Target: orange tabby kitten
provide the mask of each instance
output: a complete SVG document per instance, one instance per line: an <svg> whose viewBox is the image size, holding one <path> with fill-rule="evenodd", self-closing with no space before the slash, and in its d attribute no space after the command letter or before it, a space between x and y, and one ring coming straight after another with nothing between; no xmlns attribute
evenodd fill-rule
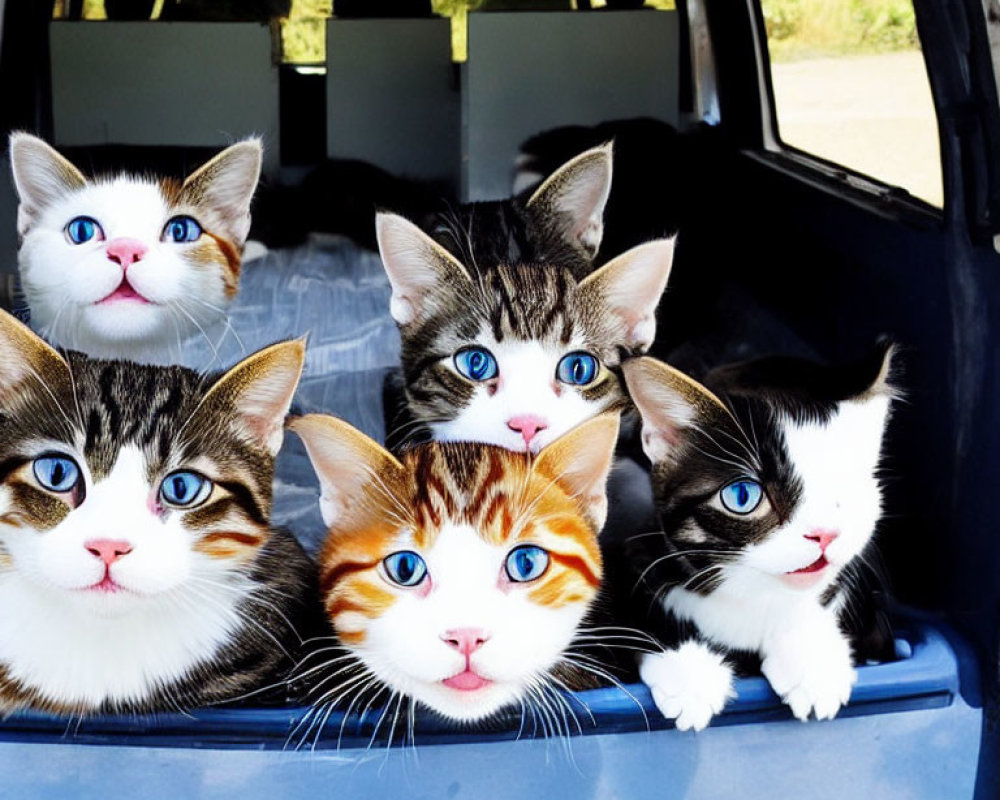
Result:
<svg viewBox="0 0 1000 800"><path fill-rule="evenodd" d="M545 704L553 688L581 688L591 682L570 647L587 634L582 624L601 588L602 562L597 537L607 514L605 486L618 430L617 414L604 414L579 425L534 456L476 443L425 443L398 458L341 420L314 414L293 421L290 427L302 437L320 479L322 513L331 531L319 558L321 590L328 616L349 657L332 658L327 669L315 667L313 701L318 705L371 706L378 698L412 713L413 701L453 721L470 722L486 719L511 703L526 708Z"/></svg>

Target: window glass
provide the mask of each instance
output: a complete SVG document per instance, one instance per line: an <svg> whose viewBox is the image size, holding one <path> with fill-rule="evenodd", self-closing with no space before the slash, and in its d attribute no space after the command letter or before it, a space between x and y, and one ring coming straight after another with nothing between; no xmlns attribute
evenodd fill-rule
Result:
<svg viewBox="0 0 1000 800"><path fill-rule="evenodd" d="M943 201L938 130L929 84L917 34L911 0L762 0L770 59L779 135L783 143L908 190L912 195L940 207Z"/></svg>
<svg viewBox="0 0 1000 800"><path fill-rule="evenodd" d="M333 0L290 0L287 15L276 19L280 28L282 62L301 65L321 65L325 62L326 34L326 22L333 14ZM433 13L450 19L452 35L452 55L454 61L465 62L467 55L467 15L469 11L486 10L580 10L600 9L616 3L607 0L430 0ZM111 15L106 9L107 0L53 0L53 18L59 19L105 20ZM128 13L128 19L167 19L170 15L163 10L168 5L172 8L184 0L125 0L134 3ZM675 0L645 0L644 7L660 10L675 10ZM240 6L230 4L234 19L239 16ZM618 6L631 7L635 5L627 0L619 0ZM123 0L113 0L120 5Z"/></svg>

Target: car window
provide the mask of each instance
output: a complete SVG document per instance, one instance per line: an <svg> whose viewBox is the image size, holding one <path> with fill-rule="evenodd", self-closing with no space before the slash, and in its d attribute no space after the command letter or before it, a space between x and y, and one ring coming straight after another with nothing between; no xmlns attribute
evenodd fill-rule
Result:
<svg viewBox="0 0 1000 800"><path fill-rule="evenodd" d="M907 190L910 194L938 207L943 205L940 147L935 112L917 32L911 0L762 0L780 142Z"/></svg>

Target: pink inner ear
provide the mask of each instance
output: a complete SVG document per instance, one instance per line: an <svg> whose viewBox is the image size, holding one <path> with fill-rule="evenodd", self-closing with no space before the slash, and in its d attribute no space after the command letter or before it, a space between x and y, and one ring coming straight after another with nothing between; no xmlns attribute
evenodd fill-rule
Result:
<svg viewBox="0 0 1000 800"><path fill-rule="evenodd" d="M254 438L263 444L275 456L282 445L284 435L283 423L287 407L286 403L273 403L270 408L260 408L243 411L243 418Z"/></svg>
<svg viewBox="0 0 1000 800"><path fill-rule="evenodd" d="M629 345L634 346L646 346L650 345L655 337L655 319L651 316L647 314L642 315L634 314L630 314L626 312L626 318L629 329Z"/></svg>
<svg viewBox="0 0 1000 800"><path fill-rule="evenodd" d="M682 442L682 437L679 428L668 425L663 427L658 428L657 433L670 447L676 447Z"/></svg>
<svg viewBox="0 0 1000 800"><path fill-rule="evenodd" d="M669 454L679 443L681 439L676 434L671 436L661 429L652 429L645 427L642 434L643 449L649 459L654 462L663 461Z"/></svg>
<svg viewBox="0 0 1000 800"><path fill-rule="evenodd" d="M245 418L248 426L255 436L267 442L274 433L276 426L273 419L268 416L247 415Z"/></svg>
<svg viewBox="0 0 1000 800"><path fill-rule="evenodd" d="M258 378L249 386L244 389L242 395L236 399L237 410L252 435L275 456L280 448L284 434L284 421L289 409L298 380L298 368L287 365L270 367L270 374L265 377Z"/></svg>

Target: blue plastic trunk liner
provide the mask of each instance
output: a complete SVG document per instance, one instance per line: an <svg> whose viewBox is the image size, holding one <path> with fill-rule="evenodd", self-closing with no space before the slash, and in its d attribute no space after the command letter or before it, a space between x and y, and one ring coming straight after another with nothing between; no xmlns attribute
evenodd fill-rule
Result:
<svg viewBox="0 0 1000 800"><path fill-rule="evenodd" d="M137 716L108 716L68 719L35 713L17 713L0 722L0 742L56 742L163 747L290 749L299 747L347 750L387 744L391 710L381 722L382 708L345 718L338 710L324 720L304 706L203 708L186 714L171 713ZM850 702L839 714L844 717L950 706L959 692L962 673L965 681L976 681L974 659L961 648L957 651L939 629L925 622L904 628L896 646L902 658L893 662L860 667ZM672 727L656 708L645 685L635 684L619 688L605 688L575 693L563 692L567 705L574 709L577 722L565 721L570 733L589 735L653 730ZM484 732L453 726L430 714L417 714L412 738L417 745L521 739L547 736L545 728L517 710ZM737 680L737 696L713 722L714 727L792 718L790 713L761 676ZM395 731L394 744L401 743L402 724ZM969 687L974 697L979 687Z"/></svg>

